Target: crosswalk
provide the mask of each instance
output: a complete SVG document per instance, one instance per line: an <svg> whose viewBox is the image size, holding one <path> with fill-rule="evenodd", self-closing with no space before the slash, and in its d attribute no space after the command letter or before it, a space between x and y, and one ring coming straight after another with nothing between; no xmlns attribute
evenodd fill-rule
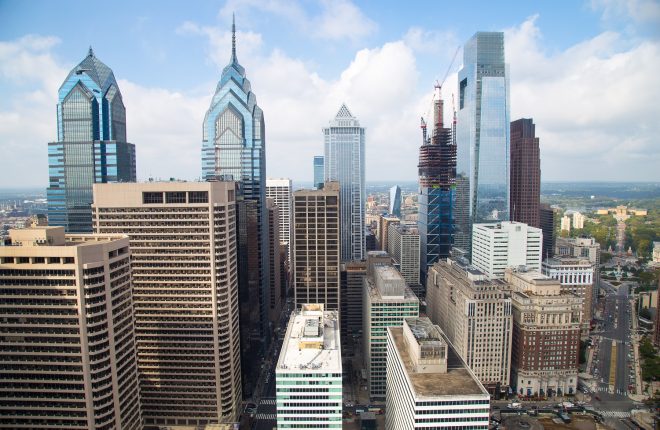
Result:
<svg viewBox="0 0 660 430"><path fill-rule="evenodd" d="M262 399L260 402L260 404L271 405L275 405L275 399Z"/></svg>
<svg viewBox="0 0 660 430"><path fill-rule="evenodd" d="M256 413L256 418L259 420L276 420L276 414L270 413L258 413L257 415Z"/></svg>
<svg viewBox="0 0 660 430"><path fill-rule="evenodd" d="M622 411L598 411L603 417L616 418L627 418L631 417L631 413L630 412Z"/></svg>

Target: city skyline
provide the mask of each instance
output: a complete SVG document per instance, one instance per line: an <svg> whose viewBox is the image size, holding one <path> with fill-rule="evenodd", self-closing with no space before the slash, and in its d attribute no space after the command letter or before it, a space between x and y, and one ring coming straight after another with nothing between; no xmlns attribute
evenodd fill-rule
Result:
<svg viewBox="0 0 660 430"><path fill-rule="evenodd" d="M117 11L107 11L109 18L128 29L125 35L106 36L78 18L85 10L64 13L45 3L40 7L5 1L0 8L7 21L0 33L0 91L4 96L0 104L0 140L5 150L0 177L2 185L47 186L45 144L57 136L51 117L57 100L57 87L92 44L99 58L114 68L127 110L127 133L137 149L139 181L150 177L196 179L199 174L199 125L230 48L231 12L236 11L241 57L259 94L269 126L268 176L311 182L313 169L308 160L320 151L323 139L319 130L343 101L358 113L370 136L367 146L366 173L369 180L414 180L419 117L430 109L433 79L441 79L457 47L462 46L476 30L504 30L507 63L511 65L511 118L533 117L537 125L545 181L565 179L565 169L571 169L576 180L659 180L651 166L658 162L657 126L653 121L660 108L653 104L659 86L645 86L655 80L654 71L660 46L654 26L660 18L660 8L654 3L595 2L578 5L522 5L496 10L485 4L466 12L451 4L441 11L434 5L426 5L428 15L391 6L383 10L367 4L286 4L275 1L258 11L254 2L228 2L222 5L200 4L194 9L156 8L136 4L134 18L117 16ZM462 62L460 52L443 89L445 101L457 92L455 74ZM158 152L175 153L176 157L158 157ZM405 81L407 86L384 83Z"/></svg>

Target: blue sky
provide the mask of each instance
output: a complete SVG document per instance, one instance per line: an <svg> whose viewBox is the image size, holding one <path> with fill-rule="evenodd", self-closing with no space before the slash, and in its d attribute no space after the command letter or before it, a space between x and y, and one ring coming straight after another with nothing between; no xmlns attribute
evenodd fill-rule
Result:
<svg viewBox="0 0 660 430"><path fill-rule="evenodd" d="M312 155L323 153L321 129L345 101L367 129L367 180L415 180L419 141L419 117L427 112L431 102L433 81L444 76L455 50L477 30L505 31L507 61L510 65L511 118L534 117L541 142L543 180L659 180L660 90L660 4L654 0L635 0L481 2L351 2L347 0L274 0L93 2L0 1L0 187L47 185L46 143L56 138L55 105L59 85L92 44L96 55L116 72L127 109L128 139L137 146L139 179L152 177L195 179L200 173L201 124L222 68L229 58L231 15L235 11L238 30L238 58L245 68L266 118L268 175L309 182L312 175ZM462 55L460 51L442 91L449 107Z"/></svg>

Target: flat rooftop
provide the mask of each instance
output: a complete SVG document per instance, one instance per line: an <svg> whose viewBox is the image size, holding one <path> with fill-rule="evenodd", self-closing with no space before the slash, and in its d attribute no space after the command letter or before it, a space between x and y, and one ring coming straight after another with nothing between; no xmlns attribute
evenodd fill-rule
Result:
<svg viewBox="0 0 660 430"><path fill-rule="evenodd" d="M303 309L297 309L292 313L279 357L276 370L280 372L287 372L298 373L305 372L316 373L321 371L341 373L342 369L341 364L339 316L337 311L304 312ZM323 322L318 325L320 316Z"/></svg>
<svg viewBox="0 0 660 430"><path fill-rule="evenodd" d="M404 283L403 288L403 298L400 296L383 296L377 287L375 281L373 277L365 276L365 280L369 295L372 301L376 300L385 301L414 301L418 302L419 300L415 293L412 291L408 285ZM376 267L382 267L381 265Z"/></svg>
<svg viewBox="0 0 660 430"><path fill-rule="evenodd" d="M444 334L441 334L448 346L447 353L447 373L416 373L413 368L412 361L403 333L403 327L389 327L388 329L392 336L403 362L409 379L415 392L415 397L419 399L424 398L432 398L444 396L477 395L488 396L488 392L472 373L458 355Z"/></svg>

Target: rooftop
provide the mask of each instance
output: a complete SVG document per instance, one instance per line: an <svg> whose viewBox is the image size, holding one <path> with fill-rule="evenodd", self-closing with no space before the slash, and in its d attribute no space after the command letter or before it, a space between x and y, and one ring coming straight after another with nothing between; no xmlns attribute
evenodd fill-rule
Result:
<svg viewBox="0 0 660 430"><path fill-rule="evenodd" d="M388 331L404 364L408 378L415 392L415 398L433 398L445 396L476 395L483 395L488 397L488 393L482 385L459 356L444 334L440 330L441 337L448 346L447 351L447 373L419 373L415 371L411 354L404 338L403 327L389 327Z"/></svg>
<svg viewBox="0 0 660 430"><path fill-rule="evenodd" d="M382 271L385 276L393 275L389 269L393 269L401 279L402 283L399 288L395 289L399 291L393 291L394 294L390 293L388 288L385 289L387 295L383 295L382 289L378 289L376 277L368 276L365 277L365 284L372 302L375 300L386 301L418 301L418 298L402 278L398 272L394 267L385 265L379 265L374 267L374 270Z"/></svg>
<svg viewBox="0 0 660 430"><path fill-rule="evenodd" d="M334 372L341 372L340 331L337 311L323 311L323 305L308 304L293 312L290 319L276 368L278 372Z"/></svg>

